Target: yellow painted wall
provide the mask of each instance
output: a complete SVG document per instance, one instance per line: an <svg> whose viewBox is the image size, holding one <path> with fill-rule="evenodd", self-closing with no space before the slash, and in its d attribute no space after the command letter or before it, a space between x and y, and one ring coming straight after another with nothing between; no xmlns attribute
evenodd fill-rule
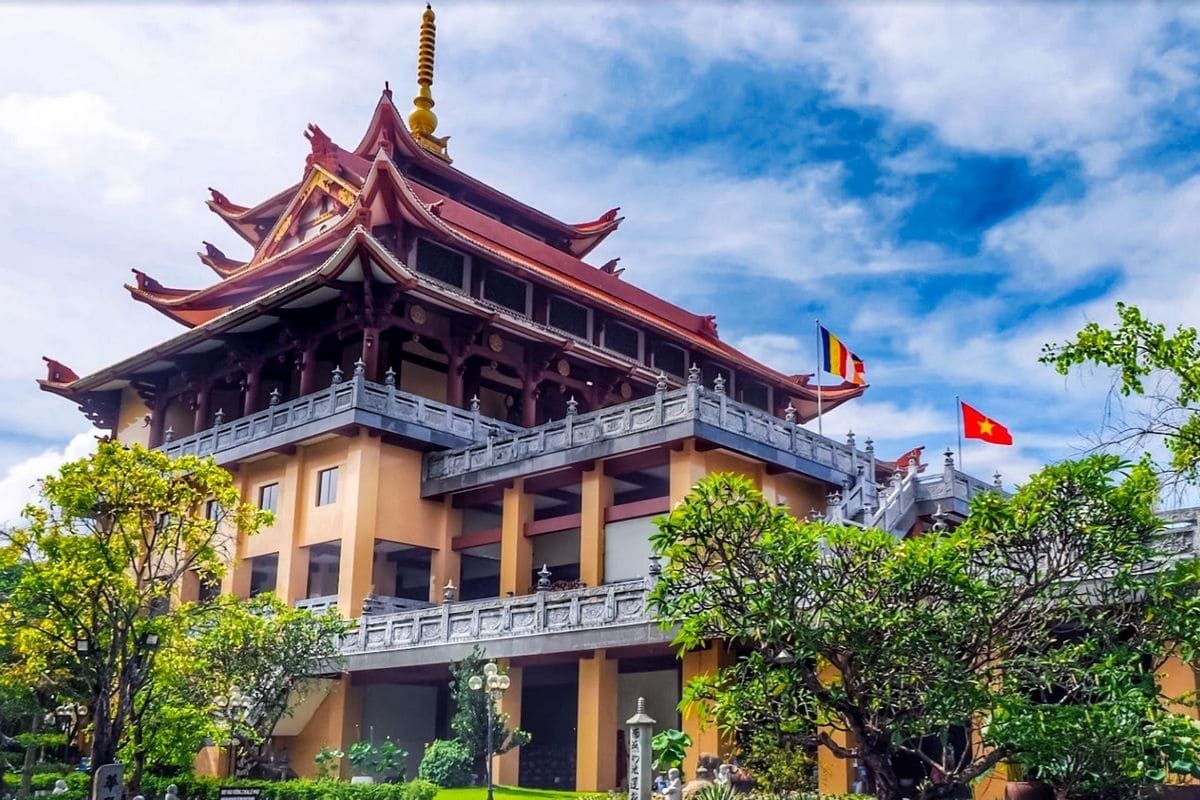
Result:
<svg viewBox="0 0 1200 800"><path fill-rule="evenodd" d="M511 729L519 728L521 721L523 671L521 667L512 665L506 660L502 660L502 666L506 667L510 682L510 686L501 696L498 708L501 713L508 715L508 724ZM508 786L519 786L520 747L493 758L493 774L495 783Z"/></svg>
<svg viewBox="0 0 1200 800"><path fill-rule="evenodd" d="M145 404L132 388L126 387L121 390L120 402L117 423L114 429L116 438L123 443L128 444L136 443L145 446L149 445L150 428L146 420L150 413L149 407Z"/></svg>
<svg viewBox="0 0 1200 800"><path fill-rule="evenodd" d="M315 757L324 746L345 751L349 746L362 739L363 734L361 730L363 687L351 685L349 676L344 676L335 682L331 690L314 713L312 718L299 735L291 737L278 737L276 744L278 749L287 751L290 766L301 777L315 777ZM343 759L341 770L342 778L349 777L349 764Z"/></svg>
<svg viewBox="0 0 1200 800"><path fill-rule="evenodd" d="M417 451L385 444L381 449L379 479L381 488L375 525L378 539L436 549L442 544L440 531L444 525L448 506L441 500L422 500L419 495L421 476L421 453Z"/></svg>

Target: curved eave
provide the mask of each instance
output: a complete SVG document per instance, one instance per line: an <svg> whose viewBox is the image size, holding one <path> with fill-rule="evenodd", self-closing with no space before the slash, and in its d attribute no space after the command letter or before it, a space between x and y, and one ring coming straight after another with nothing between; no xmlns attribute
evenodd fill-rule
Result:
<svg viewBox="0 0 1200 800"><path fill-rule="evenodd" d="M611 227L601 233L589 229L590 222L573 226L502 192L453 166L427 150L413 138L404 119L390 98L390 93L385 91L379 101L364 136L353 151L354 155L370 160L375 157L380 139L385 138L404 154L432 172L450 181L466 186L473 192L506 207L563 237L571 244L571 252L579 256L586 255L620 224L618 218Z"/></svg>

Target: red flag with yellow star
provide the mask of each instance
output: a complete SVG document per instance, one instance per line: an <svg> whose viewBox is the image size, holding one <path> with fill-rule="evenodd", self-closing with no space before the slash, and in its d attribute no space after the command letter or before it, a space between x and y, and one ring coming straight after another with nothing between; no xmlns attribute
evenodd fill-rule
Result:
<svg viewBox="0 0 1200 800"><path fill-rule="evenodd" d="M965 438L981 440L995 445L1013 445L1012 435L1007 428L966 403L960 400L963 422L963 434Z"/></svg>

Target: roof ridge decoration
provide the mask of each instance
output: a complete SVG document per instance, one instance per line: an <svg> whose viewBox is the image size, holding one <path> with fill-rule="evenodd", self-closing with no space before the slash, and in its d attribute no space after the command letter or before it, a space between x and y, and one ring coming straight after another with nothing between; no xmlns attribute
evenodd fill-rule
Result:
<svg viewBox="0 0 1200 800"><path fill-rule="evenodd" d="M436 129L438 120L432 109L435 104L431 91L434 73L435 46L436 34L435 15L430 4L427 3L422 19L419 36L417 71L418 92L413 101L414 107L408 116L408 126L415 141L426 150L448 163L452 162L447 150L448 136L439 137L433 135Z"/></svg>

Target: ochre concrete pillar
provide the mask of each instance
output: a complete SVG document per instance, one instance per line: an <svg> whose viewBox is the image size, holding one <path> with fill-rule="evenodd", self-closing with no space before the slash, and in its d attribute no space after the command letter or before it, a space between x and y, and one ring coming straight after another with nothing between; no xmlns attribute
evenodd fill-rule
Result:
<svg viewBox="0 0 1200 800"><path fill-rule="evenodd" d="M829 748L822 745L818 749L818 791L821 796L849 794L855 779L855 768L852 760L837 757ZM827 728L823 728L840 746L853 747L853 737L849 732Z"/></svg>
<svg viewBox="0 0 1200 800"><path fill-rule="evenodd" d="M334 681L330 690L300 734L293 737L281 737L279 744L287 750L289 765L301 777L311 778L315 776L315 757L324 746L345 751L353 744L365 738L361 727L363 711L363 687L350 684L350 677L346 675ZM349 764L344 758L341 765L341 778L349 777Z"/></svg>
<svg viewBox="0 0 1200 800"><path fill-rule="evenodd" d="M299 521L302 515L301 505L304 500L302 489L305 465L305 447L298 447L293 455L289 457L278 485L274 529L283 532L283 541L280 548L276 592L284 603L291 605L307 596L308 566L308 549L300 546ZM259 497L245 497L246 501L257 504Z"/></svg>
<svg viewBox="0 0 1200 800"><path fill-rule="evenodd" d="M695 448L695 440L686 440L679 451L671 451L669 466L669 491L671 504L674 505L685 498L698 481L706 474L706 470L704 454L699 452Z"/></svg>
<svg viewBox="0 0 1200 800"><path fill-rule="evenodd" d="M510 679L510 686L501 696L498 706L499 713L507 715L507 727L511 730L519 728L521 723L522 691L523 667L513 666L505 659L500 663L507 668L507 674ZM496 784L510 786L519 786L520 750L516 748L493 758L493 777Z"/></svg>
<svg viewBox="0 0 1200 800"><path fill-rule="evenodd" d="M446 497L439 520L440 526L437 533L438 547L431 555L431 575L429 601L436 604L442 603L444 598L444 590L448 582L453 582L456 598L460 596L459 591L461 587L461 561L459 552L453 549L453 540L461 528L461 511L454 508L450 497Z"/></svg>
<svg viewBox="0 0 1200 800"><path fill-rule="evenodd" d="M1200 688L1196 667L1172 655L1158 672L1158 680L1161 693L1168 700L1167 706L1170 710L1196 719L1199 711L1193 704L1186 702L1173 702L1181 699L1194 701Z"/></svg>
<svg viewBox="0 0 1200 800"><path fill-rule="evenodd" d="M222 594L231 594L244 599L249 596L251 569L244 556L246 536L242 531L236 531L231 561L222 579L221 590ZM235 476L239 491L239 496L245 502L249 496L250 481L244 469L239 476Z"/></svg>
<svg viewBox="0 0 1200 800"><path fill-rule="evenodd" d="M580 580L590 587L600 586L604 581L604 556L605 510L612 504L613 498L612 480L604 472L603 462L596 462L593 468L582 472L581 491L580 557Z"/></svg>
<svg viewBox="0 0 1200 800"><path fill-rule="evenodd" d="M524 492L524 479L517 479L512 487L506 488L503 495L500 576L500 597L529 594L532 569L532 541L524 536L525 524L533 518L533 496Z"/></svg>
<svg viewBox="0 0 1200 800"><path fill-rule="evenodd" d="M701 753L710 753L723 758L730 753L730 743L713 722L703 722L696 709L685 709L682 718L683 731L691 738L692 744L687 753L684 764L684 780L694 778ZM713 642L707 649L690 651L684 654L682 661L682 681L684 688L694 677L714 673L729 663L728 655L721 642Z"/></svg>
<svg viewBox="0 0 1200 800"><path fill-rule="evenodd" d="M194 760L193 768L194 774L208 777L225 778L230 775L229 762L229 750L225 747L213 745L201 747Z"/></svg>
<svg viewBox="0 0 1200 800"><path fill-rule="evenodd" d="M338 503L343 505L341 516L342 528L338 597L339 610L346 618L356 618L361 615L363 600L370 591L374 575L374 556L380 468L381 440L363 430L348 448L344 485L340 479Z"/></svg>
<svg viewBox="0 0 1200 800"><path fill-rule="evenodd" d="M588 657L581 658L578 665L578 693L576 779L575 791L584 792L605 792L616 788L616 739L618 728L618 659L608 658L605 650L597 649Z"/></svg>

